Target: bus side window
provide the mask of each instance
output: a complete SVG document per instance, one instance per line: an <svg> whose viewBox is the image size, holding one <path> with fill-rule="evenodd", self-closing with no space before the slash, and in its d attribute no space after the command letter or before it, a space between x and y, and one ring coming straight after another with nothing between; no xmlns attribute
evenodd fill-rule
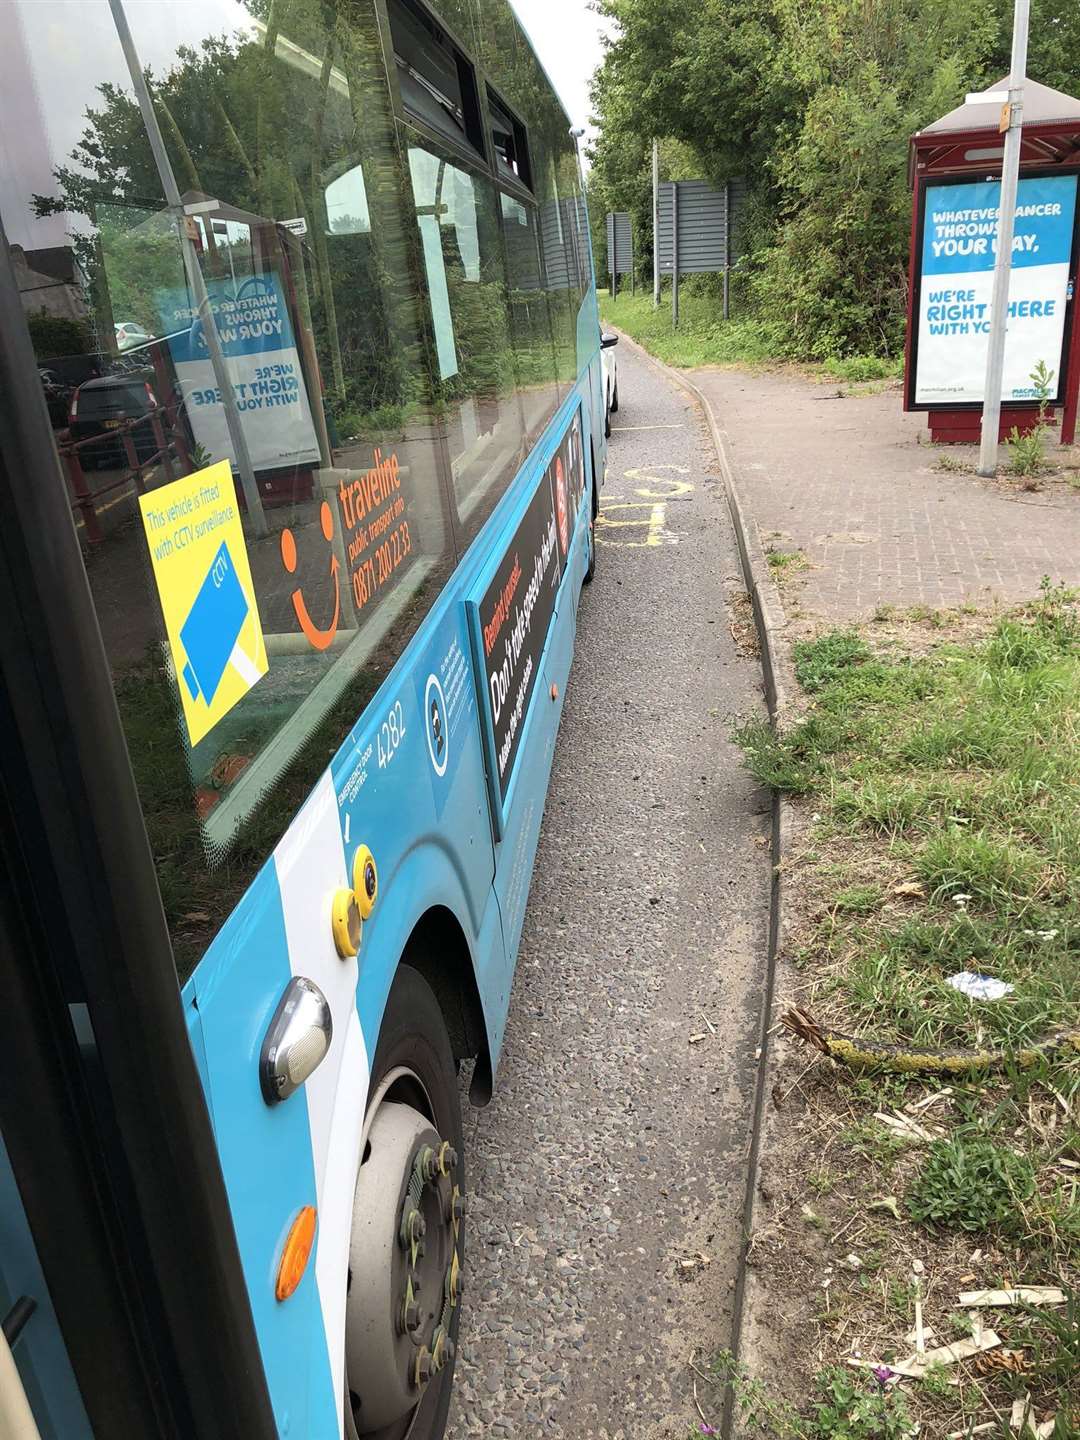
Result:
<svg viewBox="0 0 1080 1440"><path fill-rule="evenodd" d="M475 535L525 458L526 447L510 328L503 255L495 191L490 181L455 164L433 148L410 143L408 157L435 342L438 396L448 411L446 433L461 543Z"/></svg>
<svg viewBox="0 0 1080 1440"><path fill-rule="evenodd" d="M510 290L513 338L527 438L534 443L557 406L559 395L556 359L549 311L542 276L537 212L535 206L502 192L499 197Z"/></svg>
<svg viewBox="0 0 1080 1440"><path fill-rule="evenodd" d="M85 363L54 363L48 374L72 377L67 430L57 438L78 499L79 531L182 977L196 963L415 631L457 560L444 460L436 429L414 227L387 86L376 7L325 8L293 5L273 30L242 8L142 6L126 6L135 48L148 73L169 163L186 214L181 224L165 203L168 175L155 160L109 8L86 7L95 38L82 57L60 46L35 5L20 6L40 95L54 97L37 145L55 190L37 210L3 219L30 239L58 227L43 215L75 217L71 287Z"/></svg>

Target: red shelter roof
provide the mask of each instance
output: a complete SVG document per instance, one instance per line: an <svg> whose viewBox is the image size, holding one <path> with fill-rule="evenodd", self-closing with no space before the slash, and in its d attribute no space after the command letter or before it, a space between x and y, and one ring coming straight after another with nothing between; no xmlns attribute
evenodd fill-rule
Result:
<svg viewBox="0 0 1080 1440"><path fill-rule="evenodd" d="M1003 138L998 131L1002 105L999 98L962 104L912 136L909 165L909 180L916 175L998 170L1003 153ZM1027 78L1024 85L1021 166L1055 167L1080 167L1080 100ZM1008 76L979 94L999 96L1009 90Z"/></svg>

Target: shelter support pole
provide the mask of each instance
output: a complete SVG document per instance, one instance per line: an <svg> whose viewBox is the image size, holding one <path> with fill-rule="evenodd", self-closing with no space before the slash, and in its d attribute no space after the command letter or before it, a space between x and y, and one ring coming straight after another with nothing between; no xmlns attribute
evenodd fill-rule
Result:
<svg viewBox="0 0 1080 1440"><path fill-rule="evenodd" d="M1030 0L1015 0L1009 95L1009 116L1004 148L997 233L997 247L991 305L990 329L983 397L982 425L978 473L986 478L996 474L1004 366L1009 285L1010 281L1023 116L1023 93L1026 68Z"/></svg>
<svg viewBox="0 0 1080 1440"><path fill-rule="evenodd" d="M1064 402L1060 435L1060 445L1071 446L1075 441L1078 409L1080 405L1080 267L1071 282L1073 315L1070 342L1066 360Z"/></svg>

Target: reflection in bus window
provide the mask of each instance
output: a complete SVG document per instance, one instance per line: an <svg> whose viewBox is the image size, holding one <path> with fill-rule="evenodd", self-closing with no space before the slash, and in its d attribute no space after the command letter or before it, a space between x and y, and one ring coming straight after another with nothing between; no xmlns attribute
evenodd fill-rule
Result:
<svg viewBox="0 0 1080 1440"><path fill-rule="evenodd" d="M474 535L525 457L524 430L518 397L494 189L490 182L463 170L434 152L411 144L408 155L435 340L439 379L439 397L447 409L447 433L457 514L466 539Z"/></svg>
<svg viewBox="0 0 1080 1440"><path fill-rule="evenodd" d="M82 133L72 126L69 96L55 125L44 117L55 191L33 203L66 215L80 259L81 360L48 372L72 374L68 428L57 435L77 506L80 535L181 969L189 969L285 828L420 621L455 560L417 293L415 230L395 140L374 8L323 21L333 7L298 3L276 29L224 0L215 31L182 37L169 7L127 6L135 47L151 70L155 108L187 219L171 215L118 39L102 2L93 54L101 72L85 78ZM227 511L240 523L246 557L213 555L216 565L249 574L266 656L248 641L249 683L204 734L183 710L208 698L200 686L229 656L206 668L190 625L179 644L164 633L167 545L183 542L178 526L230 526ZM249 455L264 525L258 526L241 487L230 407ZM486 396L479 359L465 346L462 363L471 403L501 405L501 382ZM184 480L222 461L227 482L199 518L182 510L213 487ZM478 286L481 263L477 222L469 221L462 197L463 251ZM31 53L39 95L54 95L48 36ZM448 281L460 340L468 336L456 274ZM228 383L220 384L208 332L214 327ZM30 226L5 197L5 226ZM205 308L192 286L194 264L206 290ZM139 497L157 518L142 526Z"/></svg>
<svg viewBox="0 0 1080 1440"><path fill-rule="evenodd" d="M499 197L510 290L513 338L526 431L530 441L536 440L558 404L557 370L550 319L541 266L536 208L504 193Z"/></svg>

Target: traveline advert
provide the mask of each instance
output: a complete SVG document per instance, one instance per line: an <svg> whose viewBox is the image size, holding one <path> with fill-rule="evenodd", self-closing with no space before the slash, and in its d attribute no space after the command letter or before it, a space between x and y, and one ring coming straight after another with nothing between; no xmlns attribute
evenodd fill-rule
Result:
<svg viewBox="0 0 1080 1440"><path fill-rule="evenodd" d="M927 185L921 240L921 271L914 403L918 405L982 403L993 283L1000 188L998 180ZM1052 395L1059 387L1071 258L1076 217L1077 175L1023 178L1019 181L1008 305L1003 401L1025 401L1035 397L1031 374L1041 360L1053 374Z"/></svg>

